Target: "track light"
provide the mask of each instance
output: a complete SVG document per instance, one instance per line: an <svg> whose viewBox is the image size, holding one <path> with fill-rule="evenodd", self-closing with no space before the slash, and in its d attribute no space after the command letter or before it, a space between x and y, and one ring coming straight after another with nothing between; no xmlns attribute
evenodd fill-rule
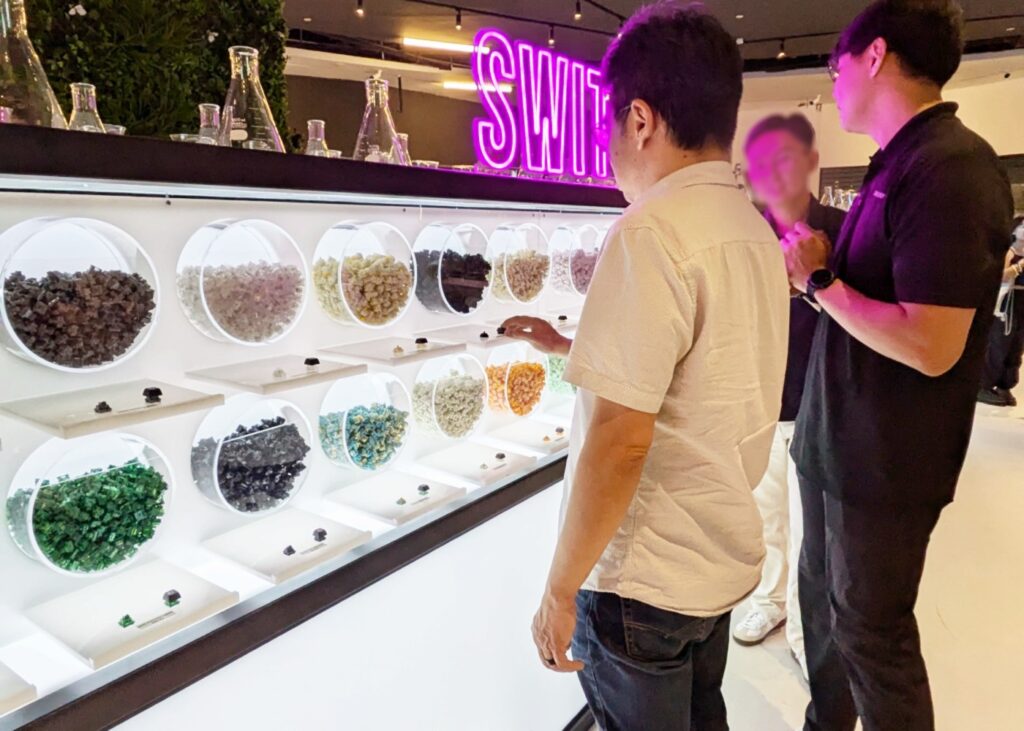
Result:
<svg viewBox="0 0 1024 731"><path fill-rule="evenodd" d="M462 29L462 13L461 9L457 8L456 10L455 29L461 31Z"/></svg>
<svg viewBox="0 0 1024 731"><path fill-rule="evenodd" d="M357 3L355 12L357 16L361 18L365 16L365 11L363 5L363 0L357 0Z"/></svg>
<svg viewBox="0 0 1024 731"><path fill-rule="evenodd" d="M575 6L575 10L574 14L573 19L578 22L582 20L583 15L582 8L582 0L576 0Z"/></svg>
<svg viewBox="0 0 1024 731"><path fill-rule="evenodd" d="M553 25L549 25L549 30L548 43L549 47L554 47L556 42L555 39L555 30Z"/></svg>
<svg viewBox="0 0 1024 731"><path fill-rule="evenodd" d="M780 47L779 51L776 56L776 60L782 60L787 59L788 55L785 48L785 38L780 43Z"/></svg>

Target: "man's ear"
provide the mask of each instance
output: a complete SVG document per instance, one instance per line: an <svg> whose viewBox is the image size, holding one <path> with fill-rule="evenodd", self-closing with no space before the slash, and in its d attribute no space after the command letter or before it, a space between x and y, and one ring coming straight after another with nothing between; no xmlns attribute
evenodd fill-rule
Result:
<svg viewBox="0 0 1024 731"><path fill-rule="evenodd" d="M632 101L630 113L627 119L627 124L631 126L631 131L637 150L640 151L654 137L658 124L655 112L648 103L640 99L636 99Z"/></svg>
<svg viewBox="0 0 1024 731"><path fill-rule="evenodd" d="M888 56L888 51L887 42L880 37L875 39L865 51L868 55L869 66L868 71L870 77L875 79L881 71L883 65Z"/></svg>

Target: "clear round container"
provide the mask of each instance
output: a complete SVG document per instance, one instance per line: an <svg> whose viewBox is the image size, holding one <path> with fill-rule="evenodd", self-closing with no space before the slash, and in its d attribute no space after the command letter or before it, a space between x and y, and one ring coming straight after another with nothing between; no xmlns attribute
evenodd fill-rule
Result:
<svg viewBox="0 0 1024 731"><path fill-rule="evenodd" d="M256 346L275 342L286 336L297 323L305 307L308 275L304 258L294 240L279 226L261 219L229 220L215 221L202 227L189 239L178 259L176 281L178 299L187 318L200 332L215 340L249 346Z"/></svg>
<svg viewBox="0 0 1024 731"><path fill-rule="evenodd" d="M546 357L527 343L517 342L499 346L491 349L487 362L486 371L488 383L488 403L491 410L496 413L526 416L536 410L542 400L547 378Z"/></svg>
<svg viewBox="0 0 1024 731"><path fill-rule="evenodd" d="M249 516L263 516L281 509L297 494L307 476L311 437L309 423L297 406L285 400L261 397L254 394L241 394L229 398L224 405L211 410L200 424L191 448L191 470L193 479L202 494L213 503L231 512Z"/></svg>
<svg viewBox="0 0 1024 731"><path fill-rule="evenodd" d="M411 428L410 422L411 408L409 392L399 379L389 373L370 373L337 380L329 390L322 403L319 418L319 435L321 447L328 458L337 465L371 472L383 469L396 460L407 443Z"/></svg>
<svg viewBox="0 0 1024 731"><path fill-rule="evenodd" d="M116 365L137 353L151 336L159 308L159 286L153 262L133 237L111 224L92 218L36 218L21 222L0 234L0 278L3 282L2 343L12 353L30 361L66 372L98 371Z"/></svg>
<svg viewBox="0 0 1024 731"><path fill-rule="evenodd" d="M472 224L456 224L432 223L424 228L417 237L413 247L417 268L416 295L422 305L431 312L467 316L473 313L485 299L488 290L491 266L487 258L488 239L483 230Z"/></svg>
<svg viewBox="0 0 1024 731"><path fill-rule="evenodd" d="M398 229L388 223L345 221L330 228L320 240L314 254L313 280L316 297L325 313L339 323L377 329L387 327L400 319L409 307L416 281L416 262L407 239Z"/></svg>
<svg viewBox="0 0 1024 731"><path fill-rule="evenodd" d="M547 283L551 267L551 258L548 252L548 241L542 229L534 223L504 224L497 227L488 242L487 255L492 267L491 276L491 293L498 301L507 303L528 304L537 300Z"/></svg>
<svg viewBox="0 0 1024 731"><path fill-rule="evenodd" d="M551 284L555 290L562 293L583 296L587 294L598 260L606 233L590 223L578 226L564 225L557 227L550 237L551 267Z"/></svg>
<svg viewBox="0 0 1024 731"><path fill-rule="evenodd" d="M103 576L124 568L139 556L143 547L153 541L159 533L170 500L173 478L167 459L154 445L139 437L127 433L108 432L69 440L51 439L32 452L14 476L6 502L7 525L15 544L29 557L66 576L91 577Z"/></svg>
<svg viewBox="0 0 1024 731"><path fill-rule="evenodd" d="M488 384L485 370L477 359L467 354L456 354L427 361L419 371L412 391L413 415L417 428L427 434L455 439L465 438L475 432L480 423L488 399Z"/></svg>

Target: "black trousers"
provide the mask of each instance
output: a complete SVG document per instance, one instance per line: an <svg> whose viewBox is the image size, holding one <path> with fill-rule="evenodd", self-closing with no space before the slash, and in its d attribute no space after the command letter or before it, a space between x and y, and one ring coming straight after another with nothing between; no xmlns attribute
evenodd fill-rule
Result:
<svg viewBox="0 0 1024 731"><path fill-rule="evenodd" d="M941 506L854 506L840 501L800 478L805 530L799 566L799 598L802 611L811 694L804 731L852 731L859 716L865 731L934 731L934 717L930 689L914 612L929 539L941 511Z"/></svg>
<svg viewBox="0 0 1024 731"><path fill-rule="evenodd" d="M1014 389L1020 381L1020 374L1024 352L1024 290L1014 290L1007 314L1009 323L997 318L994 322L990 331L982 380L982 387L986 389L1001 388L1008 390Z"/></svg>

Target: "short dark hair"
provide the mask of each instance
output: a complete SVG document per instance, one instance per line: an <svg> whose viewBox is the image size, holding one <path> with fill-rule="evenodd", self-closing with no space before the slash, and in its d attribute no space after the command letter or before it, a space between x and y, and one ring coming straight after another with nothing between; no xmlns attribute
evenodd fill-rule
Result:
<svg viewBox="0 0 1024 731"><path fill-rule="evenodd" d="M767 116L755 124L748 133L743 149L748 149L753 142L764 134L777 131L783 131L788 133L808 148L813 148L815 140L815 129L804 114L795 113L788 116L777 114Z"/></svg>
<svg viewBox="0 0 1024 731"><path fill-rule="evenodd" d="M963 11L957 0L876 0L856 17L842 33L832 54L833 63L846 53L860 55L878 38L884 39L889 50L899 57L902 67L910 76L925 79L941 87L947 83L959 66L963 51Z"/></svg>
<svg viewBox="0 0 1024 731"><path fill-rule="evenodd" d="M627 22L620 37L611 43L602 62L603 80L610 92L610 102L617 118L634 99L642 99L664 120L675 143L685 149L699 149L712 142L729 149L735 136L742 88L742 59L735 40L701 4L664 1L639 9Z"/></svg>

